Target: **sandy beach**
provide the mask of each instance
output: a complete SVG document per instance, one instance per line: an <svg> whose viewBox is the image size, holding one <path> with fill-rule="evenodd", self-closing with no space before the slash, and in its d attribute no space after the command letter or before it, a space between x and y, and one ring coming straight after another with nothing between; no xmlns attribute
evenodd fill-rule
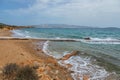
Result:
<svg viewBox="0 0 120 80"><path fill-rule="evenodd" d="M0 37L11 37L11 33L12 34L9 30L4 30L0 29Z"/></svg>
<svg viewBox="0 0 120 80"><path fill-rule="evenodd" d="M0 73L1 71L0 75L1 75L3 66L9 63L15 63L22 66L26 65L35 66L33 65L37 65L40 67L37 70L38 75L40 80L73 80L70 74L70 70L69 72L66 68L60 66L57 62L57 60L51 57L44 54L42 50L42 44L46 41L34 40L0 40ZM0 30L0 37L6 36L5 37L9 36L9 37L11 36L11 32L4 30ZM37 42L41 42L41 47L38 48L38 45L36 45Z"/></svg>

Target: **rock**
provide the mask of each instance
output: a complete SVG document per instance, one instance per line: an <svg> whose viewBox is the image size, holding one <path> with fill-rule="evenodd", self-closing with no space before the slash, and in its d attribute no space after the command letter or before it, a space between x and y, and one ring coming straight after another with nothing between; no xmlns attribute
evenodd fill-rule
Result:
<svg viewBox="0 0 120 80"><path fill-rule="evenodd" d="M46 65L46 70L49 71L51 70L51 68L47 66Z"/></svg>
<svg viewBox="0 0 120 80"><path fill-rule="evenodd" d="M20 55L24 56L24 54L22 52Z"/></svg>
<svg viewBox="0 0 120 80"><path fill-rule="evenodd" d="M40 49L37 49L37 51L40 51Z"/></svg>
<svg viewBox="0 0 120 80"><path fill-rule="evenodd" d="M10 30L7 28L3 28L3 30Z"/></svg>
<svg viewBox="0 0 120 80"><path fill-rule="evenodd" d="M0 71L3 67L4 66L0 66Z"/></svg>
<svg viewBox="0 0 120 80"><path fill-rule="evenodd" d="M66 64L67 69L68 68L71 68L73 66L70 64Z"/></svg>
<svg viewBox="0 0 120 80"><path fill-rule="evenodd" d="M33 67L34 69L38 69L40 65L38 65L40 64L36 61L33 62Z"/></svg>
<svg viewBox="0 0 120 80"><path fill-rule="evenodd" d="M43 67L39 67L37 70L38 73L44 72L45 70L45 68Z"/></svg>
<svg viewBox="0 0 120 80"><path fill-rule="evenodd" d="M0 69L0 74L2 74L3 73Z"/></svg>
<svg viewBox="0 0 120 80"><path fill-rule="evenodd" d="M89 76L85 75L83 76L83 80L89 80Z"/></svg>
<svg viewBox="0 0 120 80"><path fill-rule="evenodd" d="M60 72L57 70L56 69L55 74L58 74Z"/></svg>
<svg viewBox="0 0 120 80"><path fill-rule="evenodd" d="M40 80L52 80L49 75L42 74L42 78L41 76Z"/></svg>
<svg viewBox="0 0 120 80"><path fill-rule="evenodd" d="M67 78L67 80L71 80L71 78Z"/></svg>
<svg viewBox="0 0 120 80"><path fill-rule="evenodd" d="M64 57L59 60L66 60L70 58L72 56L73 56L77 55L78 51L73 51L73 52L64 56L62 56Z"/></svg>
<svg viewBox="0 0 120 80"><path fill-rule="evenodd" d="M38 74L38 77L41 78L42 76L42 74Z"/></svg>
<svg viewBox="0 0 120 80"><path fill-rule="evenodd" d="M56 76L56 79L52 79L55 80L61 80L57 77L59 76Z"/></svg>
<svg viewBox="0 0 120 80"><path fill-rule="evenodd" d="M70 71L70 73L74 73L74 71Z"/></svg>
<svg viewBox="0 0 120 80"><path fill-rule="evenodd" d="M88 36L87 38L83 38L86 40L91 40Z"/></svg>

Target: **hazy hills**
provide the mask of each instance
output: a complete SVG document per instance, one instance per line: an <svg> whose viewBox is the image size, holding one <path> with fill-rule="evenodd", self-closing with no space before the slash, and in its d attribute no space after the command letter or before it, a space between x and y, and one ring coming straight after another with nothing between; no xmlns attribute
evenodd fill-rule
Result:
<svg viewBox="0 0 120 80"><path fill-rule="evenodd" d="M34 25L24 26L10 25L2 23L0 23L0 27L15 27L28 28L34 27L39 28L102 28L100 27L85 26L74 25L60 24L46 24ZM114 29L118 27L104 27L107 28Z"/></svg>
<svg viewBox="0 0 120 80"><path fill-rule="evenodd" d="M73 25L61 24L60 24L43 24L39 25L33 25L33 27L42 28L91 28L87 26L83 26Z"/></svg>
<svg viewBox="0 0 120 80"><path fill-rule="evenodd" d="M102 27L97 27L89 26L85 26L73 25L61 24L41 24L39 25L32 25L32 27L43 28L100 28ZM116 27L106 27L104 28L109 28L113 29L114 28L118 28Z"/></svg>

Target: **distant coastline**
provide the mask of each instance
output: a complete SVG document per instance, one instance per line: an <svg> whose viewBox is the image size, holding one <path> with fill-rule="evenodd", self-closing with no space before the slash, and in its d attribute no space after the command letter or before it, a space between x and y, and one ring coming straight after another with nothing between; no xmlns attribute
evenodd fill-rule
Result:
<svg viewBox="0 0 120 80"><path fill-rule="evenodd" d="M6 24L2 23L0 23L0 29L7 30L11 30L24 28L32 28L32 26L23 26L11 25Z"/></svg>
<svg viewBox="0 0 120 80"><path fill-rule="evenodd" d="M0 24L0 28L8 27L6 28L10 29L14 29L27 28L104 28L109 29L107 28L112 29L114 29L119 28L120 30L120 28L118 27L107 27L93 26L84 26L76 25L62 24L46 24L34 25L24 26L12 25L1 23Z"/></svg>

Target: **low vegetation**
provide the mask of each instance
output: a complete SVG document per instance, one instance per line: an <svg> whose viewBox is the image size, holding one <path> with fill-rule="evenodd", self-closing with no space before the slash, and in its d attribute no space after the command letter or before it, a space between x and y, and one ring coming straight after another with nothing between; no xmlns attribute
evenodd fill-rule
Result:
<svg viewBox="0 0 120 80"><path fill-rule="evenodd" d="M14 29L27 28L31 28L31 26L21 26L9 25L1 23L0 24L0 29L13 30Z"/></svg>
<svg viewBox="0 0 120 80"><path fill-rule="evenodd" d="M21 67L14 63L10 63L10 64L5 65L3 69L3 74L2 72L3 76L3 80L38 80L38 76L37 75L36 70L29 66L29 65Z"/></svg>
<svg viewBox="0 0 120 80"><path fill-rule="evenodd" d="M12 80L14 77L14 76L18 70L19 68L19 66L17 64L13 63L8 63L10 64L6 64L3 69L3 78L6 79Z"/></svg>
<svg viewBox="0 0 120 80"><path fill-rule="evenodd" d="M29 66L28 65L24 67L23 67L17 72L15 80L38 80L38 77L35 70Z"/></svg>

